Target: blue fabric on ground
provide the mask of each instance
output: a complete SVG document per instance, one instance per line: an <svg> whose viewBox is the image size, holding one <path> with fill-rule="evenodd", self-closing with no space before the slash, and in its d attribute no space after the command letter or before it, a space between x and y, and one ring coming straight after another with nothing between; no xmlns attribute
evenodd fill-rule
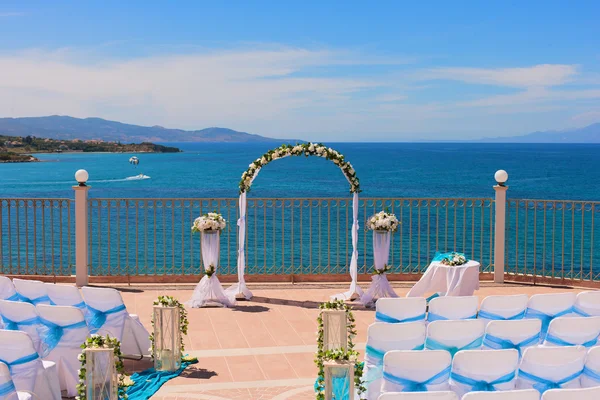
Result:
<svg viewBox="0 0 600 400"><path fill-rule="evenodd" d="M192 362L183 362L180 368L175 371L157 371L153 368L131 375L134 385L128 388L127 392L128 400L148 400L168 381L180 375L189 365L197 363L199 361L194 361Z"/></svg>

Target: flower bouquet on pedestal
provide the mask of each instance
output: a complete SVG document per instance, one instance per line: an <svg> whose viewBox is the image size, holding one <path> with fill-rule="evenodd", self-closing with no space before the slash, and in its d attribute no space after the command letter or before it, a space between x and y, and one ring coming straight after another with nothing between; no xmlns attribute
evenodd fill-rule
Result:
<svg viewBox="0 0 600 400"><path fill-rule="evenodd" d="M226 220L219 213L214 212L203 215L195 220L192 227L192 232L200 232L201 236L201 244L202 258L205 274L195 289L191 299L185 305L196 308L207 306L222 306L231 307L235 305L235 299L224 291L216 275L216 271L218 267L220 248L220 233L226 226Z"/></svg>
<svg viewBox="0 0 600 400"><path fill-rule="evenodd" d="M365 305L370 305L379 298L384 297L398 297L387 280L386 274L391 268L388 264L389 254L391 239L391 234L396 231L400 223L394 214L383 211L381 211L368 219L366 228L373 231L374 267L374 274L372 277L372 282L369 288L361 297L359 302Z"/></svg>

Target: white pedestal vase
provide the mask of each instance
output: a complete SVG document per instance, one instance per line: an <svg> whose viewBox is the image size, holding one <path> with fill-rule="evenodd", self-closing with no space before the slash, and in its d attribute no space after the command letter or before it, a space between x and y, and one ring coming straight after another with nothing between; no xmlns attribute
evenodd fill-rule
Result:
<svg viewBox="0 0 600 400"><path fill-rule="evenodd" d="M375 269L382 272L373 275L371 284L367 291L360 297L359 302L364 305L370 305L379 298L386 297L398 297L391 286L384 271L389 259L389 254L391 238L391 231L382 230L373 230L374 263Z"/></svg>
<svg viewBox="0 0 600 400"><path fill-rule="evenodd" d="M190 300L185 304L189 307L196 308L211 306L220 306L231 307L235 306L235 299L233 295L225 292L221 284L216 275L219 260L220 240L220 231L201 231L201 240L202 260L206 274L200 281L196 287Z"/></svg>

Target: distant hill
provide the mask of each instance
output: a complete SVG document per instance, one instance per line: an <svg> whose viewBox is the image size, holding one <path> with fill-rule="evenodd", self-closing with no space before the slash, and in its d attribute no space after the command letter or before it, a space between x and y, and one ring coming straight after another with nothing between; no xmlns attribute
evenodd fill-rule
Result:
<svg viewBox="0 0 600 400"><path fill-rule="evenodd" d="M99 118L87 118L83 119L66 116L48 116L46 117L0 118L0 135L25 137L34 136L43 138L117 141L126 143L139 142L297 142L290 139L275 139L229 129L215 127L192 131L165 128L160 126L147 127L106 120Z"/></svg>
<svg viewBox="0 0 600 400"><path fill-rule="evenodd" d="M596 123L586 127L560 131L551 131L535 132L524 135L518 136L480 139L480 142L509 143L590 143L588 144L600 143L600 123Z"/></svg>

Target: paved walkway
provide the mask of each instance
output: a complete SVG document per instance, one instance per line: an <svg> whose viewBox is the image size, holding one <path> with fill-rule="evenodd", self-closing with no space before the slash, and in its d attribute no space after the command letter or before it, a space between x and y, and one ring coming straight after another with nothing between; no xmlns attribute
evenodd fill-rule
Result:
<svg viewBox="0 0 600 400"><path fill-rule="evenodd" d="M317 372L313 361L316 348L316 321L319 303L328 300L329 296L345 290L345 285L280 285L251 285L255 297L250 301L239 302L237 307L232 309L218 308L189 309L189 333L185 340L186 352L199 358L199 363L189 368L179 377L167 383L153 398L159 400L224 400L233 399L254 400L315 399L312 387ZM151 287L146 286L141 288L131 287L120 288L129 312L138 314L149 331L152 303L160 294L172 295L181 301L189 300L192 291L190 286ZM581 290L511 284L503 285L484 284L476 294L481 299L488 295L525 293L529 295L540 293L574 291ZM358 334L355 340L359 352L365 348L367 326L374 321L374 311L361 308L355 310ZM399 296L405 295L412 284L393 284ZM127 368L138 370L148 367L148 363L128 361Z"/></svg>

